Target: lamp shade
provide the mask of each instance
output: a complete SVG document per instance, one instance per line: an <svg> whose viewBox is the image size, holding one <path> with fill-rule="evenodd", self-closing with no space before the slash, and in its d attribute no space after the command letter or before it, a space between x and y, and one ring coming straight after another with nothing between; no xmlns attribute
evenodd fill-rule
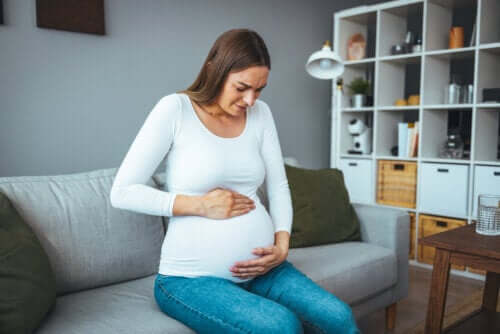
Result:
<svg viewBox="0 0 500 334"><path fill-rule="evenodd" d="M306 64L306 71L312 76L319 79L332 79L341 75L344 71L344 66L340 57L336 53L332 51L328 41L324 45L322 49L313 53L309 58Z"/></svg>

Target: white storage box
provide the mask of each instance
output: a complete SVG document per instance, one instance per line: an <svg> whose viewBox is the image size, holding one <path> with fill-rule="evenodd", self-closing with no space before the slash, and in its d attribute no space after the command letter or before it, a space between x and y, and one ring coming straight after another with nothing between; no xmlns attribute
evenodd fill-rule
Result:
<svg viewBox="0 0 500 334"><path fill-rule="evenodd" d="M466 217L468 212L467 207L468 179L469 165L448 164L421 163L421 187L419 194L420 211L442 215L456 217Z"/></svg>
<svg viewBox="0 0 500 334"><path fill-rule="evenodd" d="M474 173L474 195L472 204L473 212L473 216L477 218L478 198L479 194L500 195L500 167L484 166L475 166Z"/></svg>
<svg viewBox="0 0 500 334"><path fill-rule="evenodd" d="M371 160L355 159L340 159L340 168L343 172L346 185L351 202L360 203L373 203L373 179L372 162Z"/></svg>

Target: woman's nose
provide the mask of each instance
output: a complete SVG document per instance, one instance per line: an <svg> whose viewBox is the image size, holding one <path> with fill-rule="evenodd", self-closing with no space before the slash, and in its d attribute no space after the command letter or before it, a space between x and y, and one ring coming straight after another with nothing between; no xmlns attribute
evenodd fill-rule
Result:
<svg viewBox="0 0 500 334"><path fill-rule="evenodd" d="M243 99L246 104L251 107L252 106L254 105L256 98L256 94L252 91L250 91L246 93Z"/></svg>

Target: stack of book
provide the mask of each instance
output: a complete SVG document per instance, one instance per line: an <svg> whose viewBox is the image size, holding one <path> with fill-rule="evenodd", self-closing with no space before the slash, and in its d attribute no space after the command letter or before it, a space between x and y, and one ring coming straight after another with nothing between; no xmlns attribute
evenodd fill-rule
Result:
<svg viewBox="0 0 500 334"><path fill-rule="evenodd" d="M406 123L402 122L398 124L398 157L404 158L411 157L417 157L418 147L418 121L413 123Z"/></svg>

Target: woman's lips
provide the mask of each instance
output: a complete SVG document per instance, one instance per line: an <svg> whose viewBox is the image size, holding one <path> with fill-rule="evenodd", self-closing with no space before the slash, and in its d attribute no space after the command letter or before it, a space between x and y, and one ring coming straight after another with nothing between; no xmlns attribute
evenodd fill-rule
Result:
<svg viewBox="0 0 500 334"><path fill-rule="evenodd" d="M241 105L235 105L241 110L246 110L247 107L239 106Z"/></svg>

